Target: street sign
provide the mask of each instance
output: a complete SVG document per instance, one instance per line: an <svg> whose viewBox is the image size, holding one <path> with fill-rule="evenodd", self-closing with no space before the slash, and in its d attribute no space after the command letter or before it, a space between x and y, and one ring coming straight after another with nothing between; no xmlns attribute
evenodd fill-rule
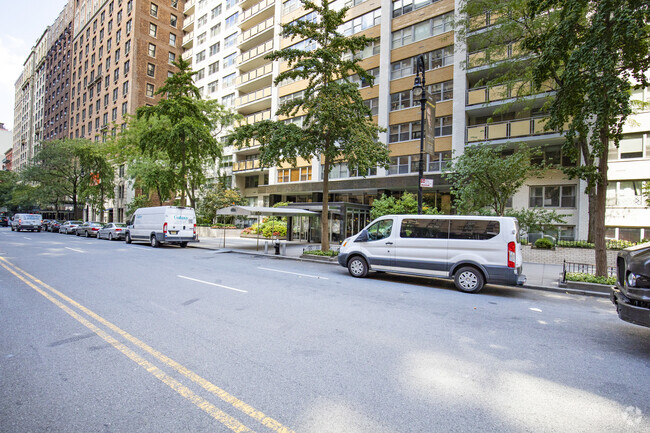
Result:
<svg viewBox="0 0 650 433"><path fill-rule="evenodd" d="M430 188L434 186L434 184L433 179L427 179L424 178L420 179L420 186L422 187L426 187Z"/></svg>
<svg viewBox="0 0 650 433"><path fill-rule="evenodd" d="M425 106L425 136L424 151L430 155L434 156L435 152L435 110L436 104L432 94L428 94Z"/></svg>

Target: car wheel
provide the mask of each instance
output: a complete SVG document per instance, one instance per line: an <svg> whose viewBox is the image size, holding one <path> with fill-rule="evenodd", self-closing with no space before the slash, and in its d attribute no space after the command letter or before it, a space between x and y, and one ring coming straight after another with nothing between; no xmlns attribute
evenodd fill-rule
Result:
<svg viewBox="0 0 650 433"><path fill-rule="evenodd" d="M131 244L132 243L132 239L131 238L130 233L127 232L125 236L125 241L127 244Z"/></svg>
<svg viewBox="0 0 650 433"><path fill-rule="evenodd" d="M368 265L366 261L363 257L359 256L354 256L349 260L348 265L348 269L351 276L358 278L362 278L366 276L368 272Z"/></svg>
<svg viewBox="0 0 650 433"><path fill-rule="evenodd" d="M160 243L156 238L155 235L152 235L150 241L152 247L155 248L159 247Z"/></svg>
<svg viewBox="0 0 650 433"><path fill-rule="evenodd" d="M188 244L188 242L186 241L182 241L184 242L180 242L180 247L182 248L186 248Z"/></svg>
<svg viewBox="0 0 650 433"><path fill-rule="evenodd" d="M484 287L484 279L482 274L475 268L470 266L466 266L459 269L454 276L454 282L457 289L467 293L477 293Z"/></svg>
<svg viewBox="0 0 650 433"><path fill-rule="evenodd" d="M113 240L112 233L109 232L108 239L110 241L112 241Z"/></svg>
<svg viewBox="0 0 650 433"><path fill-rule="evenodd" d="M85 237L88 238L89 236L89 234L87 230L85 232Z"/></svg>

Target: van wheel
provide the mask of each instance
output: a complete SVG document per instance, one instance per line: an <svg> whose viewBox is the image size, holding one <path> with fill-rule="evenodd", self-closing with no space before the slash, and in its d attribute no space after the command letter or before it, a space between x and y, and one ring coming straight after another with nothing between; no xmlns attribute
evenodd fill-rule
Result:
<svg viewBox="0 0 650 433"><path fill-rule="evenodd" d="M155 235L152 235L150 241L152 247L155 248L159 247L160 243L156 238Z"/></svg>
<svg viewBox="0 0 650 433"><path fill-rule="evenodd" d="M182 241L184 242L180 242L180 247L182 248L186 248L188 244L188 242L186 241Z"/></svg>
<svg viewBox="0 0 650 433"><path fill-rule="evenodd" d="M482 274L475 268L470 266L460 268L455 274L454 279L455 285L458 290L468 293L477 293L484 287L484 279Z"/></svg>
<svg viewBox="0 0 650 433"><path fill-rule="evenodd" d="M349 260L348 265L348 269L351 276L359 278L362 278L366 276L368 272L368 265L366 261L363 257L359 256L354 256Z"/></svg>
<svg viewBox="0 0 650 433"><path fill-rule="evenodd" d="M127 244L131 244L132 242L131 237L129 232L127 232L125 236L125 241Z"/></svg>

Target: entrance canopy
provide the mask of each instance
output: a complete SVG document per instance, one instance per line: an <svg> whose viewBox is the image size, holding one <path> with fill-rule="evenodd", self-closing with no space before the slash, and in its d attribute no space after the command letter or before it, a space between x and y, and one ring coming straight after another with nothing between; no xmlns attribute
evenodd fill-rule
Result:
<svg viewBox="0 0 650 433"><path fill-rule="evenodd" d="M280 207L276 208L270 207L242 206L230 206L217 210L217 215L246 216L304 216L319 215L319 213L306 210L286 207Z"/></svg>

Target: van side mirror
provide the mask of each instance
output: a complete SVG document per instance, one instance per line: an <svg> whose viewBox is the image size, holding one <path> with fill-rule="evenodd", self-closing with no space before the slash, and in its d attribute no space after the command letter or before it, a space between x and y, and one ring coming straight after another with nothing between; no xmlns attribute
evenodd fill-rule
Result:
<svg viewBox="0 0 650 433"><path fill-rule="evenodd" d="M366 229L363 229L359 234L355 240L355 242L367 242L369 238L368 237L368 233Z"/></svg>

